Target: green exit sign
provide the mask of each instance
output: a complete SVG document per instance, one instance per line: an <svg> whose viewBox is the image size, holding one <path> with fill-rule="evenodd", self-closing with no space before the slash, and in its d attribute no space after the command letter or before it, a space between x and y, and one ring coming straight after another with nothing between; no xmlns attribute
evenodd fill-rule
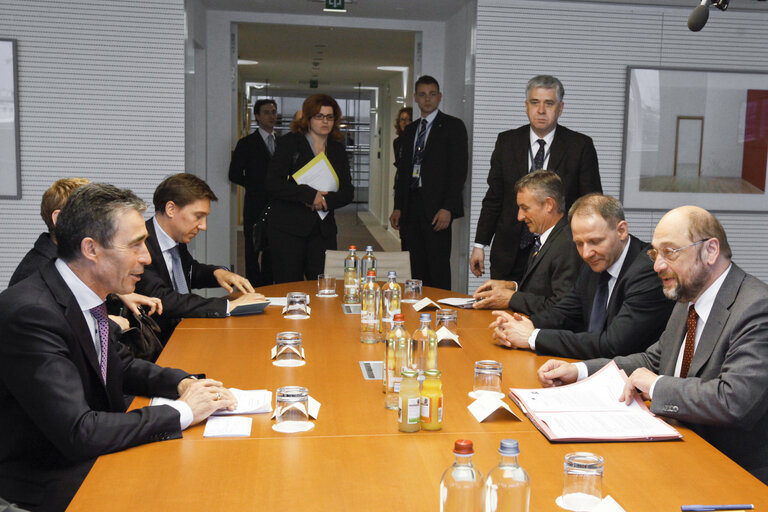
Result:
<svg viewBox="0 0 768 512"><path fill-rule="evenodd" d="M333 12L346 12L345 5L345 0L325 0L325 6L324 11Z"/></svg>
<svg viewBox="0 0 768 512"><path fill-rule="evenodd" d="M317 80L310 80L309 83L309 85L311 89L317 89L319 85L319 81Z"/></svg>

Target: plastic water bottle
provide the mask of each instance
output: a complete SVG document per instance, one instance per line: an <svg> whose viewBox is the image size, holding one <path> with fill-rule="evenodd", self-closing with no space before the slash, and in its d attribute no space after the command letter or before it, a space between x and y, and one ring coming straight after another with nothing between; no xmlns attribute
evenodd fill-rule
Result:
<svg viewBox="0 0 768 512"><path fill-rule="evenodd" d="M456 440L454 447L454 453L456 457L454 464L443 473L440 485L440 512L483 512L483 479L481 473L472 465L473 445L471 440Z"/></svg>
<svg viewBox="0 0 768 512"><path fill-rule="evenodd" d="M430 313L420 313L420 327L412 334L412 368L419 371L422 376L425 370L437 368L437 346L438 342L436 333L431 328L431 322L432 318Z"/></svg>
<svg viewBox="0 0 768 512"><path fill-rule="evenodd" d="M485 483L485 512L528 512L530 499L530 480L525 470L518 465L519 448L518 441L511 439L503 439L499 445L500 463L490 471Z"/></svg>
<svg viewBox="0 0 768 512"><path fill-rule="evenodd" d="M376 258L373 253L373 246L366 246L366 253L361 259L361 276L367 276L369 270L377 271L377 263Z"/></svg>
<svg viewBox="0 0 768 512"><path fill-rule="evenodd" d="M360 304L360 262L356 254L356 246L352 245L349 248L349 254L346 256L344 264L344 290L343 303L348 304Z"/></svg>
<svg viewBox="0 0 768 512"><path fill-rule="evenodd" d="M396 354L398 346L409 347L409 334L404 327L404 318L402 314L397 314L394 316L393 327L387 335L386 340L384 363L384 374L386 381L386 389L385 408L396 410L398 406L399 383L401 378L400 371L396 369Z"/></svg>
<svg viewBox="0 0 768 512"><path fill-rule="evenodd" d="M363 343L376 343L380 341L380 291L375 279L375 270L369 270L361 294L361 334L360 341Z"/></svg>
<svg viewBox="0 0 768 512"><path fill-rule="evenodd" d="M382 287L381 296L382 294L382 328L384 332L388 331L391 327L393 321L394 315L401 312L401 298L402 294L400 286L396 281L397 276L395 271L389 271L387 277L387 281Z"/></svg>

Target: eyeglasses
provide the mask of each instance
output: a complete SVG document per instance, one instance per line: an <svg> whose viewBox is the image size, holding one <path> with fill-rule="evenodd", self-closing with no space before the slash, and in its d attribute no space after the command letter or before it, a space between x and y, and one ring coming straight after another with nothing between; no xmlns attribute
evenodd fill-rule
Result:
<svg viewBox="0 0 768 512"><path fill-rule="evenodd" d="M329 122L333 122L335 119L335 115L333 114L323 114L319 113L315 115L312 118L318 121L322 121L324 120Z"/></svg>
<svg viewBox="0 0 768 512"><path fill-rule="evenodd" d="M675 249L670 248L652 249L647 250L647 255L654 263L659 255L666 261L670 262L674 262L679 256L680 251L688 248L705 242L710 239L703 239L683 247Z"/></svg>

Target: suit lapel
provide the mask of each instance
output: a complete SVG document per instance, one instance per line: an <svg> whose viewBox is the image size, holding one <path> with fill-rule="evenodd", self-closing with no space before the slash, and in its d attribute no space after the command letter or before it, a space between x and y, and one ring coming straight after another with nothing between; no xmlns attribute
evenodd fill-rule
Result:
<svg viewBox="0 0 768 512"><path fill-rule="evenodd" d="M530 140L530 125L527 125L520 130L520 136L512 138L512 145L511 149L512 157L506 161L514 162L516 167L515 172L519 173L520 178L521 177L528 174L530 170L528 162L529 158Z"/></svg>
<svg viewBox="0 0 768 512"><path fill-rule="evenodd" d="M149 235L146 241L147 248L152 259L152 265L159 269L164 282L167 286L173 289L173 285L171 277L157 239L156 231L154 225L153 218L151 218L145 222L145 224Z"/></svg>
<svg viewBox="0 0 768 512"><path fill-rule="evenodd" d="M558 126L556 129L554 138L550 150L549 160L548 162L547 169L553 171L558 169L565 154L566 144L564 140L563 131L562 127Z"/></svg>
<svg viewBox="0 0 768 512"><path fill-rule="evenodd" d="M426 140L426 144L424 150L424 158L432 152L432 148L435 146L437 138L439 137L443 130L444 126L444 115L442 112L438 111L430 129Z"/></svg>
<svg viewBox="0 0 768 512"><path fill-rule="evenodd" d="M609 319L618 312L621 307L624 298L623 293L621 299L615 299L620 293L616 293L623 288L623 284L627 277L628 270L632 265L640 252L642 244L640 240L630 235L629 248L618 277L611 293L609 302L607 306L607 314Z"/></svg>
<svg viewBox="0 0 768 512"><path fill-rule="evenodd" d="M716 296L708 318L694 353L689 370L689 375L694 376L701 370L710 357L721 335L725 325L730 315L730 309L746 274L734 264Z"/></svg>
<svg viewBox="0 0 768 512"><path fill-rule="evenodd" d="M100 377L101 371L92 337L85 319L84 314L71 291L55 267L54 263L52 262L41 269L41 274L43 278L57 302L62 308L63 314L71 328L71 330L85 354L88 362L91 367Z"/></svg>
<svg viewBox="0 0 768 512"><path fill-rule="evenodd" d="M531 260L524 273L523 277L520 282L521 286L539 263L548 253L553 244L553 243L562 231L567 219L564 215L557 223L544 244L542 245L540 250L536 257Z"/></svg>
<svg viewBox="0 0 768 512"><path fill-rule="evenodd" d="M675 368L681 346L684 341L685 334L687 329L687 304L676 303L667 325L668 330L672 326L674 326L671 334L673 342L670 348L671 352L668 358L662 355L663 366L660 369L660 375L674 375Z"/></svg>

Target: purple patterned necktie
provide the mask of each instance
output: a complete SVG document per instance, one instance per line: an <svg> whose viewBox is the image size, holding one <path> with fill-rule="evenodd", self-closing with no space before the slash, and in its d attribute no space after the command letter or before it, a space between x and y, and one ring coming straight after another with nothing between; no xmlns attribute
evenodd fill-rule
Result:
<svg viewBox="0 0 768 512"><path fill-rule="evenodd" d="M109 332L108 320L106 304L103 303L89 310L97 322L101 348L101 356L100 367L102 379L106 386L107 359L107 355Z"/></svg>

